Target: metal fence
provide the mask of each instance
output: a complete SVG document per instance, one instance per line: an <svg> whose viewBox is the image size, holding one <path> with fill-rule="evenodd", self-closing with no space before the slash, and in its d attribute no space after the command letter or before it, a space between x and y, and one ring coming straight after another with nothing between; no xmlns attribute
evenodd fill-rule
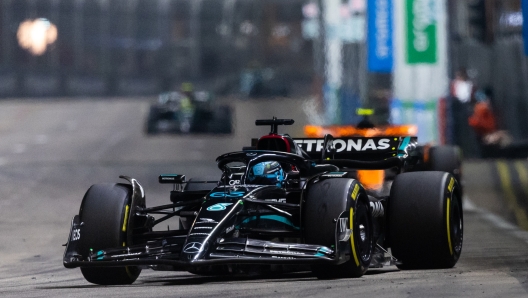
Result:
<svg viewBox="0 0 528 298"><path fill-rule="evenodd" d="M227 90L237 88L241 72L248 68L272 68L292 80L306 80L312 72L312 42L303 39L301 34L302 0L281 1L277 0L38 0L1 0L0 8L0 96L112 95L149 94L172 88L182 81L210 82L217 78L222 78L221 85ZM57 34L56 41L48 45L45 52L37 55L20 46L20 26L25 21L33 21L44 18L48 25L56 26Z"/></svg>

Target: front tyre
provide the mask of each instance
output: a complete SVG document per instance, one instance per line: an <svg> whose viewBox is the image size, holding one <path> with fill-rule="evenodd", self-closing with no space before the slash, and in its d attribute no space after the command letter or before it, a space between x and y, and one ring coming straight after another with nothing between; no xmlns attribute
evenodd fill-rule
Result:
<svg viewBox="0 0 528 298"><path fill-rule="evenodd" d="M305 242L309 244L317 244L335 248L338 255L343 257L346 261L338 265L312 265L312 272L320 279L347 277L360 277L367 271L372 257L373 233L372 220L368 198L357 180L345 178L336 178L317 182L309 186L307 197L304 203L304 212Z"/></svg>
<svg viewBox="0 0 528 298"><path fill-rule="evenodd" d="M103 249L129 245L127 244L128 215L130 207L132 190L131 186L124 184L95 184L89 188L84 197L79 214L80 220L83 224L82 229L82 234L79 240L80 253L85 257L89 255L90 251L96 252ZM115 285L130 284L134 282L141 272L140 268L133 266L128 266L124 267L81 267L81 272L87 281L95 284L104 285Z"/></svg>
<svg viewBox="0 0 528 298"><path fill-rule="evenodd" d="M461 254L463 239L463 217L460 187L454 176L446 172L427 171L406 173L398 175L392 185L389 201L388 220L389 240L393 255L401 263L397 266L401 269L421 269L452 268L457 262Z"/></svg>

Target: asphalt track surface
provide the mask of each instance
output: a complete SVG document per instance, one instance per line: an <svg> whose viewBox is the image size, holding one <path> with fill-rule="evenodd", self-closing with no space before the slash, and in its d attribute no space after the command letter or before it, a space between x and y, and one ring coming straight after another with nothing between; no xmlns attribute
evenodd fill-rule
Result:
<svg viewBox="0 0 528 298"><path fill-rule="evenodd" d="M92 183L120 181L118 176L124 174L137 178L146 189L147 205L167 204L170 187L156 183L159 173L182 173L190 177L217 171L214 161L217 155L249 145L250 137L257 137L268 132L268 127L253 127L254 119L271 117L294 118L297 122L287 130L292 136L301 136L306 117L300 100L237 101L235 107L235 134L230 136L191 135L183 136L165 135L146 137L142 132L148 105L147 99L121 100L102 100L79 99L69 101L51 100L40 102L28 100L11 100L0 102L0 297L282 297L342 297L346 296L407 297L528 297L528 233L517 227L526 225L526 211L528 204L528 165L525 160L509 161L466 161L464 167L466 193L464 246L461 258L454 269L401 271L391 266L370 271L363 277L356 279L318 280L308 272L269 276L201 277L185 272L159 272L144 270L136 282L129 286L98 286L87 283L78 269L65 269L62 265L63 244L67 241L71 217L77 213L84 192Z"/></svg>

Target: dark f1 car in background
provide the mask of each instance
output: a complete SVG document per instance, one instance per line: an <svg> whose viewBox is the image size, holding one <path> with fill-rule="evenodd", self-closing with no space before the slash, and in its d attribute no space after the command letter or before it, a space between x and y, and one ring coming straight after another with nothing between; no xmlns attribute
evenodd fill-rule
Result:
<svg viewBox="0 0 528 298"><path fill-rule="evenodd" d="M175 91L160 94L156 103L150 106L145 125L145 130L146 134L156 134L161 132L172 133L201 133L224 134L230 134L232 131L233 120L231 107L227 105L220 105L214 102L212 94L208 92L202 91L195 92L193 91L183 92Z"/></svg>
<svg viewBox="0 0 528 298"><path fill-rule="evenodd" d="M463 236L463 218L460 187L452 173L437 171L414 171L414 167L422 157L414 137L334 138L328 134L322 139L303 139L301 146L288 135L277 134L277 125L292 125L293 119L256 120L256 125L271 125L271 132L259 139L254 146L219 156L216 161L221 173L216 181L186 180L184 174L159 175L159 182L173 185L168 205L147 207L143 188L134 178L122 176L129 183L95 184L85 194L78 214L73 217L70 234L62 261L66 268L79 267L87 281L97 284L129 284L135 281L142 269L189 271L198 274L224 274L258 268L262 270L278 268L284 265L301 269L309 267L318 278L361 277L369 268L393 264L402 269L423 268L452 268L461 255ZM388 193L372 192L357 180L357 169L390 169L396 172ZM155 226L174 216L180 216L180 229L155 231Z"/></svg>

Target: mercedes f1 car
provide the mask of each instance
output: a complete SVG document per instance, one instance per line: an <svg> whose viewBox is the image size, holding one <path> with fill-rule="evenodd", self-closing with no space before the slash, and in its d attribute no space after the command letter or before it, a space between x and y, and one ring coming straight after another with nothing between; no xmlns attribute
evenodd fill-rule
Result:
<svg viewBox="0 0 528 298"><path fill-rule="evenodd" d="M181 92L175 91L160 94L156 103L151 105L145 123L145 132L148 136L160 133L198 133L221 134L228 134L232 133L232 124L233 120L231 107L227 105L221 105L214 102L211 93L203 91L191 92Z"/></svg>
<svg viewBox="0 0 528 298"><path fill-rule="evenodd" d="M294 139L277 131L278 125L292 125L293 119L256 120L256 125L270 125L272 131L241 151L224 154L215 159L220 172L214 181L196 178L187 180L183 174L162 174L158 182L173 185L168 205L147 207L143 188L135 178L121 176L127 183L91 185L83 198L78 215L74 215L63 259L65 268L79 267L86 280L96 284L129 284L135 281L143 269L188 271L197 274L224 274L285 268L311 269L318 278L361 277L369 268L395 264L400 269L425 268L451 268L456 264L461 254L463 239L463 218L460 187L452 173L437 171L415 171L414 167L421 158L416 137L369 137L333 138L330 134L321 139ZM372 191L358 180L358 169L395 169L396 174L387 193ZM178 215L179 229L157 230L156 226Z"/></svg>

